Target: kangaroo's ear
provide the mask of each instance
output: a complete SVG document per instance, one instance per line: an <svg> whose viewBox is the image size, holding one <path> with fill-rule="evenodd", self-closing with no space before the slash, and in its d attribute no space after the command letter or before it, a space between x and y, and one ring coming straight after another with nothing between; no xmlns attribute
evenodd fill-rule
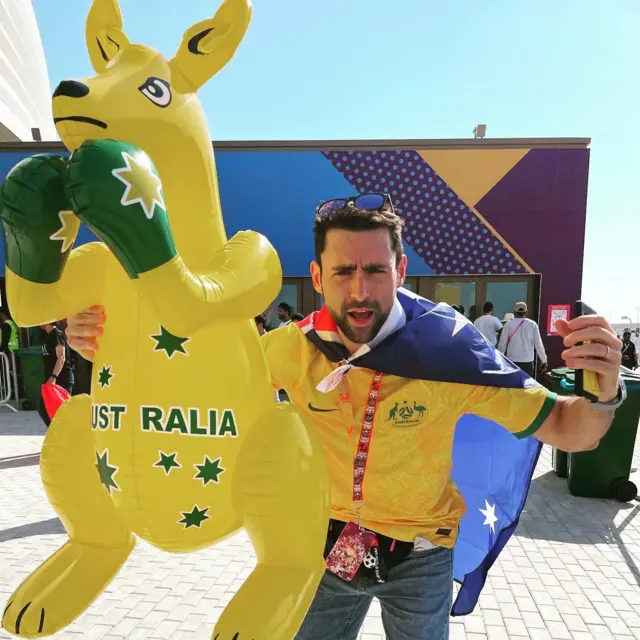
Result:
<svg viewBox="0 0 640 640"><path fill-rule="evenodd" d="M107 65L121 49L128 45L129 41L123 30L122 15L117 0L93 0L86 23L86 42L92 65L97 73L101 73L105 71Z"/></svg>
<svg viewBox="0 0 640 640"><path fill-rule="evenodd" d="M181 93L195 92L227 64L234 55L248 28L251 17L252 9L250 0L225 0L214 16L197 24L186 31L178 51L170 63L172 74L172 86Z"/></svg>

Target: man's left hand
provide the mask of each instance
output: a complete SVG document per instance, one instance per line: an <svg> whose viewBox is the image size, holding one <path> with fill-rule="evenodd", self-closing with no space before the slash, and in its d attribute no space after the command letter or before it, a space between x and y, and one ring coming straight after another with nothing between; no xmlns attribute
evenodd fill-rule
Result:
<svg viewBox="0 0 640 640"><path fill-rule="evenodd" d="M53 377L49 377L47 381L47 384L55 384L57 383L57 379Z"/></svg>
<svg viewBox="0 0 640 640"><path fill-rule="evenodd" d="M567 348L561 355L568 368L587 370L597 373L600 389L599 402L607 403L612 402L617 398L619 390L619 375L620 371L622 343L617 337L615 332L604 317L596 315L588 315L575 318L568 322L564 320L558 320L555 325ZM589 344L577 345L589 340Z"/></svg>

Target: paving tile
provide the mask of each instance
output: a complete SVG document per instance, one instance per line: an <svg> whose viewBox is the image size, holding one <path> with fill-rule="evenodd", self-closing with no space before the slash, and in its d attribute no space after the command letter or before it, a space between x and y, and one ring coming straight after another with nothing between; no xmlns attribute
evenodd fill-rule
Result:
<svg viewBox="0 0 640 640"><path fill-rule="evenodd" d="M640 580L636 572L640 562L640 518L634 517L638 507L610 501L575 498L568 494L566 483L551 472L550 450L544 447L518 530L493 568L473 615L452 619L450 640L623 640L640 637ZM214 626L230 599L255 567L256 556L245 534L241 532L214 547L192 554L169 554L140 542L119 574L83 616L52 639L73 640L210 640ZM24 578L65 542L66 535L44 493L37 465L0 469L0 607ZM0 411L0 458L39 453L45 431L35 414L6 415ZM378 602L373 602L358 640L385 640ZM634 454L634 468L640 468L640 442ZM0 630L0 640L9 640L10 636Z"/></svg>

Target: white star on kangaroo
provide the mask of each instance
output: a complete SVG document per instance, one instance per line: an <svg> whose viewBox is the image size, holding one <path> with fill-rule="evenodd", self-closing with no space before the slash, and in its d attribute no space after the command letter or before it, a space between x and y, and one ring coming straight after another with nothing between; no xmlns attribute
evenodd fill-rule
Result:
<svg viewBox="0 0 640 640"><path fill-rule="evenodd" d="M492 534L496 533L495 532L495 523L499 520L495 514L496 505L490 505L485 498L485 503L486 509L479 509L480 512L485 516L485 520L482 525L488 525Z"/></svg>
<svg viewBox="0 0 640 640"><path fill-rule="evenodd" d="M48 238L52 241L62 241L61 253L65 253L68 249L72 247L75 239L75 233L79 225L79 220L75 217L75 213L72 211L60 211L58 214L62 227Z"/></svg>
<svg viewBox="0 0 640 640"><path fill-rule="evenodd" d="M149 158L144 153L137 153L135 157L123 151L122 156L126 166L121 168L112 170L112 175L124 184L126 188L120 202L123 207L139 203L148 219L152 220L156 205L165 210L165 204L161 193L162 185L160 179L153 173Z"/></svg>

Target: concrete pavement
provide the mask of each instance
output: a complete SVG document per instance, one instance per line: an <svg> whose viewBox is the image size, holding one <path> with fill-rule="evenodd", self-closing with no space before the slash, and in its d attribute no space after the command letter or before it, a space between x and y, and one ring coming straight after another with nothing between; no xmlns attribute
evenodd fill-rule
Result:
<svg viewBox="0 0 640 640"><path fill-rule="evenodd" d="M545 449L541 457L521 524L492 571L478 607L473 615L452 620L451 640L503 640L511 638L539 640L622 640L640 637L640 504L575 498L568 494L565 482L552 474L550 450ZM216 619L255 564L252 546L242 533L214 548L188 555L170 555L141 542L122 571L98 601L73 626L54 637L73 639L138 639L209 640ZM34 412L12 414L0 407L0 606L4 605L14 588L65 540L63 528L44 496L37 464L45 430ZM364 626L361 640L384 640L378 605L374 603ZM640 446L636 447L634 468L640 468ZM1 640L11 637L0 630Z"/></svg>

